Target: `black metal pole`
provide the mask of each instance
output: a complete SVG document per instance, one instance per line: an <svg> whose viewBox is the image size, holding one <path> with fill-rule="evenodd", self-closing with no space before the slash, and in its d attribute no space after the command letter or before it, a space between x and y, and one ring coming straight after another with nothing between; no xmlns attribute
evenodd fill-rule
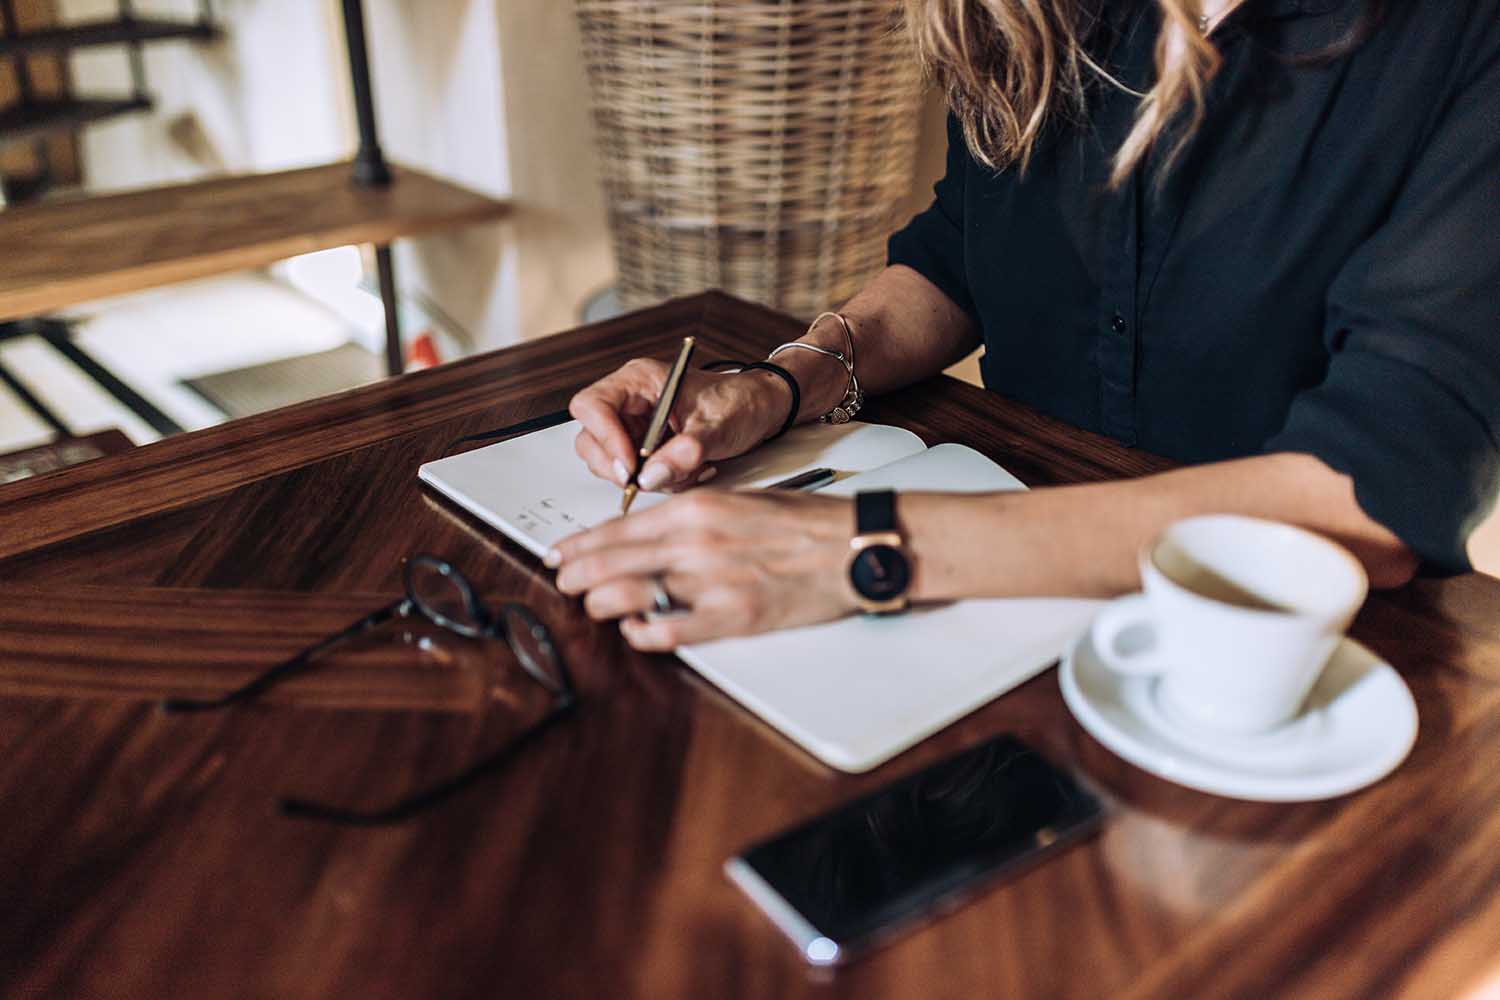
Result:
<svg viewBox="0 0 1500 1000"><path fill-rule="evenodd" d="M71 436L72 432L55 413L31 392L28 387L0 363L0 382L7 386L16 396L44 422L50 427L57 438L65 438Z"/></svg>
<svg viewBox="0 0 1500 1000"><path fill-rule="evenodd" d="M375 254L380 295L384 307L386 335L386 367L389 375L400 375L404 369L404 353L397 309L398 304L390 246L386 244L378 244L375 248Z"/></svg>
<svg viewBox="0 0 1500 1000"><path fill-rule="evenodd" d="M342 5L359 137L359 144L354 163L354 180L362 186L383 186L391 183L392 177L378 142L366 42L362 0L343 0Z"/></svg>
<svg viewBox="0 0 1500 1000"><path fill-rule="evenodd" d="M359 143L354 162L354 183L364 187L385 187L394 179L378 142L362 4L361 0L342 0L342 6L359 138ZM375 253L378 285L383 307L386 333L386 363L388 375L400 375L404 368L404 355L399 322L397 292L390 245L376 244Z"/></svg>
<svg viewBox="0 0 1500 1000"><path fill-rule="evenodd" d="M183 427L107 369L75 343L70 337L66 324L55 320L42 320L40 334L51 346L113 397L143 420L163 437L184 432Z"/></svg>
<svg viewBox="0 0 1500 1000"><path fill-rule="evenodd" d="M143 51L139 41L133 41L128 44L127 49L133 89L133 96L137 101L144 102L148 100ZM134 0L119 0L119 9L121 20L126 23L135 21Z"/></svg>

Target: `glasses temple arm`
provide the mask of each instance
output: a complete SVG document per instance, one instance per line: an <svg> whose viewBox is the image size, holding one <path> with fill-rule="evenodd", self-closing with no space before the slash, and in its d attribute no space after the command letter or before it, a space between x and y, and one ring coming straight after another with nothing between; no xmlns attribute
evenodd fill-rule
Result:
<svg viewBox="0 0 1500 1000"><path fill-rule="evenodd" d="M167 698L160 703L162 710L169 713L179 713L217 709L254 698L282 681L311 667L314 659L320 654L337 644L371 629L393 618L407 613L410 603L409 599L402 598L376 611L302 650L285 661L269 669L238 688L217 697L204 699L190 698Z"/></svg>
<svg viewBox="0 0 1500 1000"><path fill-rule="evenodd" d="M557 697L553 709L537 723L511 742L457 774L429 788L410 795L386 807L368 811L343 808L297 798L283 798L279 804L283 815L294 818L320 820L356 826L376 826L400 822L461 791L478 779L501 766L575 709L577 700L568 692Z"/></svg>

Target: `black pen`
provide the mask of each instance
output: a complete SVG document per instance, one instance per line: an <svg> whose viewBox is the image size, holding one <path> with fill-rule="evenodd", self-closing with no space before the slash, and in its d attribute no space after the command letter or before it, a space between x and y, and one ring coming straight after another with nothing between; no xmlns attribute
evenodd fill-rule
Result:
<svg viewBox="0 0 1500 1000"><path fill-rule="evenodd" d="M836 471L830 468L816 468L769 485L767 489L804 490L809 490L817 488L833 481L836 477Z"/></svg>

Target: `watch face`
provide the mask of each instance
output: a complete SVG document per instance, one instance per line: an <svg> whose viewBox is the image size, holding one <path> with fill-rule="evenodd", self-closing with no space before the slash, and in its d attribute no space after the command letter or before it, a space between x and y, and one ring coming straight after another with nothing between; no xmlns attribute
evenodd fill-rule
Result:
<svg viewBox="0 0 1500 1000"><path fill-rule="evenodd" d="M910 580L909 565L903 553L897 548L887 545L871 545L858 552L850 565L849 572L852 585L857 593L870 601L886 601L900 597L907 590Z"/></svg>

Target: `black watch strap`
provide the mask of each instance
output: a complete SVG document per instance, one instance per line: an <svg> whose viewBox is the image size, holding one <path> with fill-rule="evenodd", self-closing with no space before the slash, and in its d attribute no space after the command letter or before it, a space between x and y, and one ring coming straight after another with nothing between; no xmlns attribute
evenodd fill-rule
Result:
<svg viewBox="0 0 1500 1000"><path fill-rule="evenodd" d="M890 490L857 493L855 497L856 509L856 526L858 534L867 534L881 532L889 532L897 530L895 503L896 493Z"/></svg>

